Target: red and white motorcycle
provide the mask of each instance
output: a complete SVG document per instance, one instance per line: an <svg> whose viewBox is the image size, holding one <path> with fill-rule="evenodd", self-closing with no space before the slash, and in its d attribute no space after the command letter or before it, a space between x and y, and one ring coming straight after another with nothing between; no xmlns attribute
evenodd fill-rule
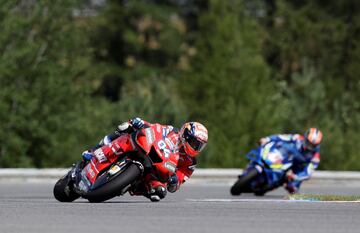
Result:
<svg viewBox="0 0 360 233"><path fill-rule="evenodd" d="M169 177L175 174L179 158L178 153L174 153L171 149L171 144L168 140L163 138L162 133L156 130L156 126L152 126L129 134L123 134L108 145L105 145L94 151L94 155L90 161L84 166L84 162L80 161L75 164L72 169L55 184L53 191L55 198L61 202L71 202L80 197L87 199L91 202L101 202L126 193L131 190L135 184L143 181L146 175L150 173L159 181L165 183L168 181Z"/></svg>

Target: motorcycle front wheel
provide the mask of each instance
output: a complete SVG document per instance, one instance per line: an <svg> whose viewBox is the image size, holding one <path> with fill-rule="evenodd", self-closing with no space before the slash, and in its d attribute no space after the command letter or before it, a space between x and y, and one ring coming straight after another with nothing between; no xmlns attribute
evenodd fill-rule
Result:
<svg viewBox="0 0 360 233"><path fill-rule="evenodd" d="M69 177L68 179L69 174L58 180L54 187L53 192L54 197L59 201L62 202L71 202L75 200L80 197L80 195L73 191L72 186L69 182Z"/></svg>
<svg viewBox="0 0 360 233"><path fill-rule="evenodd" d="M231 187L230 191L232 195L239 195L249 186L249 182L259 174L257 170L254 168L250 170L244 175L241 175L234 185Z"/></svg>

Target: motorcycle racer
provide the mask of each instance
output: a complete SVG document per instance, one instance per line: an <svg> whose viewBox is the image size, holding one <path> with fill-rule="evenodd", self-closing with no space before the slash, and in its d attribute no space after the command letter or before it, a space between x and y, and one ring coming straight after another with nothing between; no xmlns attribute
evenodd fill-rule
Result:
<svg viewBox="0 0 360 233"><path fill-rule="evenodd" d="M154 175L149 174L145 177L143 182L139 182L133 185L134 189L130 190L130 195L142 195L148 198L152 201L158 201L166 196L167 191L174 192L178 190L180 186L191 176L197 164L196 157L206 146L208 138L208 132L204 125L197 122L188 122L183 125L180 130L170 125L162 125L157 123L153 124L143 120L137 117L121 124L116 128L114 132L105 136L96 146L89 150L83 152L82 156L85 161L89 161L93 156L97 156L100 162L102 160L112 159L110 157L102 158L98 157L99 155L94 155L94 151L102 146L111 144L112 141L124 134L128 134L141 129L155 126L156 130L162 133L163 139L165 139L171 147L172 152L179 154L179 159L176 171L169 179L166 183L160 182ZM132 150L136 150L137 148L131 140L129 135L130 146ZM105 154L104 154L101 156L110 156Z"/></svg>
<svg viewBox="0 0 360 233"><path fill-rule="evenodd" d="M311 175L318 166L320 162L320 145L323 135L319 129L315 128L309 128L304 135L296 134L285 134L273 135L266 137L260 139L259 144L264 145L270 142L274 142L280 148L282 152L288 156L293 156L293 164L290 171L286 174L287 181L285 185L285 189L290 193L297 193L301 185L302 181L310 179Z"/></svg>

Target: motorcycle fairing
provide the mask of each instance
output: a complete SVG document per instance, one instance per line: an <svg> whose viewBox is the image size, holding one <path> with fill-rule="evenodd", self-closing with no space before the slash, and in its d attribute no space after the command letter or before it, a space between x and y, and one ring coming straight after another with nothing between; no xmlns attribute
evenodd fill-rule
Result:
<svg viewBox="0 0 360 233"><path fill-rule="evenodd" d="M116 177L122 173L128 165L132 164L132 160L128 159L125 158L120 161L116 163L111 165L111 167L106 171L101 174L91 186L90 189L91 190L97 189L99 187L105 184L110 180Z"/></svg>
<svg viewBox="0 0 360 233"><path fill-rule="evenodd" d="M260 152L262 160L273 170L279 171L279 172L288 170L291 166L292 164L293 163L288 161L284 154L275 147L274 143L269 143L262 147L260 151Z"/></svg>
<svg viewBox="0 0 360 233"><path fill-rule="evenodd" d="M94 156L84 168L83 170L84 174L90 183L93 184L95 181L100 171L101 171L109 166L110 166L111 163L108 161L106 161L102 163L98 161Z"/></svg>
<svg viewBox="0 0 360 233"><path fill-rule="evenodd" d="M134 135L133 140L134 140L136 145L140 147L145 153L145 154L149 153L150 150L152 145L155 140L155 134L154 130L150 127L139 131Z"/></svg>

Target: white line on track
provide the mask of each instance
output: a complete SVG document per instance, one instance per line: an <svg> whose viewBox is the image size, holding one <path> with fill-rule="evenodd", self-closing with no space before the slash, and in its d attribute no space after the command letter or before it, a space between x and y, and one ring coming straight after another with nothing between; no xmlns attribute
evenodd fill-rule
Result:
<svg viewBox="0 0 360 233"><path fill-rule="evenodd" d="M314 203L312 202L321 203L360 203L360 201L328 201L308 200L295 200L277 199L187 199L187 201L194 202L299 202Z"/></svg>

